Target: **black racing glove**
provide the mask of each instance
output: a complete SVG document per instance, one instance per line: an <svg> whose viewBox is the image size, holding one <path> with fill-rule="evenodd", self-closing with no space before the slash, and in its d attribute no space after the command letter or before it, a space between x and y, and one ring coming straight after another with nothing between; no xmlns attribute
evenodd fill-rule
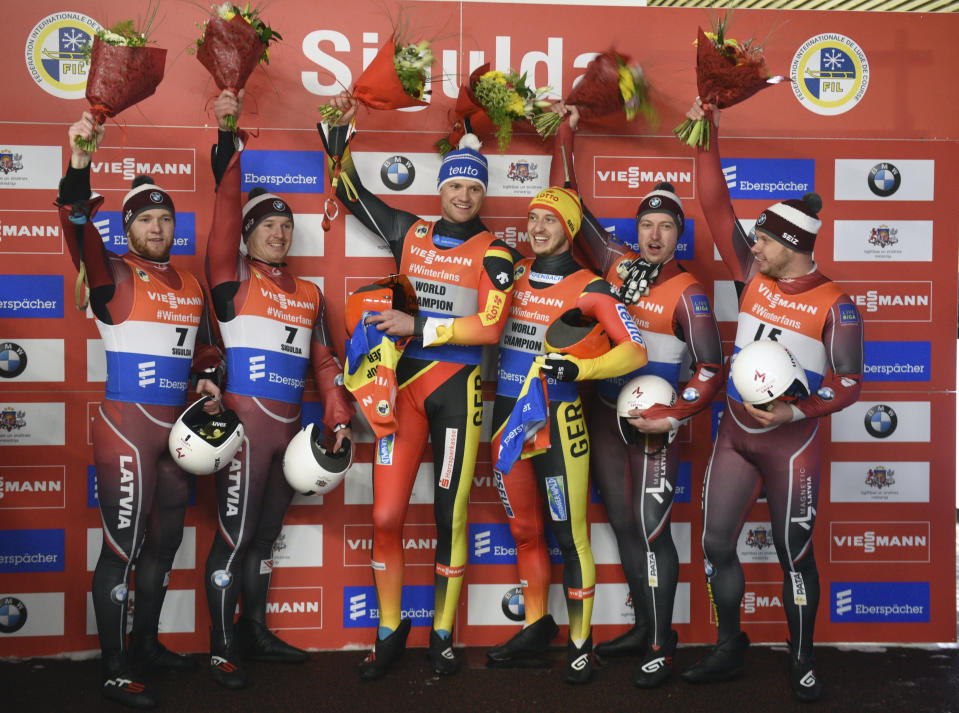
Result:
<svg viewBox="0 0 959 713"><path fill-rule="evenodd" d="M635 304L643 297L648 295L653 283L660 272L660 264L652 264L641 258L637 258L632 261L621 261L617 267L617 274L623 281L618 297L624 304Z"/></svg>
<svg viewBox="0 0 959 713"><path fill-rule="evenodd" d="M576 358L557 353L551 353L546 355L545 363L540 368L541 373L557 381L564 382L571 382L576 381L580 371Z"/></svg>

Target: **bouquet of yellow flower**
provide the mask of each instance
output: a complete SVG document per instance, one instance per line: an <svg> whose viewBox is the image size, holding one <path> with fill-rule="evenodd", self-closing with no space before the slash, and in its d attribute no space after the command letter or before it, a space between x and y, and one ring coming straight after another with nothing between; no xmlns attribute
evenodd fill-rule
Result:
<svg viewBox="0 0 959 713"><path fill-rule="evenodd" d="M762 47L754 44L750 41L740 42L726 36L729 15L725 15L722 19L718 20L712 32L705 32L699 27L697 45L697 89L703 105L715 105L720 109L730 107L743 101L762 89L784 81L785 76L771 76L766 67ZM688 119L673 131L680 140L690 146L700 146L709 151L711 116L695 121Z"/></svg>
<svg viewBox="0 0 959 713"><path fill-rule="evenodd" d="M352 95L356 101L372 109L395 109L426 104L425 97L431 92L427 87L429 69L435 60L429 42L398 44L395 34L378 52L371 63L354 84ZM336 123L343 113L330 105L319 106L320 115L325 123Z"/></svg>
<svg viewBox="0 0 959 713"><path fill-rule="evenodd" d="M649 99L649 86L639 64L631 62L629 57L621 55L612 49L597 56L587 67L582 79L566 98L565 103L574 105L579 109L581 118L587 119L605 116L621 110L625 112L627 120L633 120L640 112L650 121L655 120L655 112ZM533 122L538 133L545 139L556 130L563 118L555 112L542 112Z"/></svg>
<svg viewBox="0 0 959 713"><path fill-rule="evenodd" d="M196 56L211 74L218 89L229 89L235 93L244 87L252 71L261 63L269 64L269 43L282 39L281 35L265 23L260 17L260 10L252 8L249 2L242 8L229 2L212 6L212 16L205 22L197 25L202 29L202 36L196 40ZM236 117L228 116L226 120L232 132L237 130Z"/></svg>
<svg viewBox="0 0 959 713"><path fill-rule="evenodd" d="M511 140L514 122L521 120L533 121L552 103L544 97L552 88L548 86L534 89L528 86L525 73L521 76L513 70L505 72L490 70L488 62L472 73L467 84L462 85L455 112L457 116L452 133L434 144L443 156L450 151L465 131L465 122L469 122L472 133L481 134L488 130L495 130L500 152L505 152Z"/></svg>
<svg viewBox="0 0 959 713"><path fill-rule="evenodd" d="M156 15L157 6L153 6L152 11L142 31L136 29L132 20L125 20L108 29L100 29L95 35L93 42L84 48L85 59L90 63L85 96L90 103L97 124L152 95L163 77L166 54L166 49L146 47L149 33ZM77 137L76 144L85 151L93 151L97 148L93 139L88 140Z"/></svg>

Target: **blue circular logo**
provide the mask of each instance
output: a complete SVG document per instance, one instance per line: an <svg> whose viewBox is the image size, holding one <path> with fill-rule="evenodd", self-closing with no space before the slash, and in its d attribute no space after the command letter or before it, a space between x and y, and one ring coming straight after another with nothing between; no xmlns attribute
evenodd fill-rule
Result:
<svg viewBox="0 0 959 713"><path fill-rule="evenodd" d="M890 407L884 404L878 404L867 410L864 420L864 424L867 432L872 436L876 438L887 438L895 432L898 424L898 419L894 410Z"/></svg>
<svg viewBox="0 0 959 713"><path fill-rule="evenodd" d="M0 378L14 378L22 374L26 367L27 363L27 358L25 350L17 344L12 342L2 342L0 345Z"/></svg>
<svg viewBox="0 0 959 713"><path fill-rule="evenodd" d="M507 591L502 600L501 604L504 615L512 621L521 622L525 620L525 612L524 599L521 587L513 587Z"/></svg>
<svg viewBox="0 0 959 713"><path fill-rule="evenodd" d="M158 191L152 191L149 195L149 199L153 202L158 204L163 202L163 195Z"/></svg>
<svg viewBox="0 0 959 713"><path fill-rule="evenodd" d="M407 188L413 183L415 176L415 169L413 163L407 157L400 155L396 155L389 158L382 164L380 172L381 179L384 185L391 190L396 191L401 191Z"/></svg>
<svg viewBox="0 0 959 713"><path fill-rule="evenodd" d="M117 585L111 590L110 595L111 600L119 604L126 602L128 595L128 587L123 583Z"/></svg>
<svg viewBox="0 0 959 713"><path fill-rule="evenodd" d="M689 402L694 402L700 398L700 392L696 389L691 387L687 387L682 393L681 397L684 401Z"/></svg>
<svg viewBox="0 0 959 713"><path fill-rule="evenodd" d="M897 167L890 163L886 162L882 162L873 166L869 173L867 185L873 194L882 197L888 197L895 193L901 185L901 176Z"/></svg>
<svg viewBox="0 0 959 713"><path fill-rule="evenodd" d="M27 619L27 609L24 603L16 597L8 596L0 599L0 632L8 634L13 633L23 628Z"/></svg>
<svg viewBox="0 0 959 713"><path fill-rule="evenodd" d="M233 576L229 571L221 569L213 572L211 576L211 581L213 585L220 589L225 589L229 587L232 582Z"/></svg>

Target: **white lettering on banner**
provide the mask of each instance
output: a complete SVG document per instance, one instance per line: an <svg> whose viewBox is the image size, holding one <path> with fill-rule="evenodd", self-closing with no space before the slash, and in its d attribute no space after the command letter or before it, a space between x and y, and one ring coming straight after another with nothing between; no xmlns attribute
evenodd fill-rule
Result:
<svg viewBox="0 0 959 713"><path fill-rule="evenodd" d="M119 161L111 162L99 161L92 161L90 165L92 173L99 174L121 174L124 180L131 181L138 175L192 175L192 164L188 163L152 162L138 162L134 157L127 157Z"/></svg>
<svg viewBox="0 0 959 713"><path fill-rule="evenodd" d="M638 188L641 184L665 182L676 184L692 182L692 171L656 171L642 170L636 166L632 166L625 170L597 170L596 175L600 182L611 182L626 183L629 188Z"/></svg>
<svg viewBox="0 0 959 713"><path fill-rule="evenodd" d="M25 225L0 224L0 237L59 237L59 226L55 225L35 225L31 226Z"/></svg>
<svg viewBox="0 0 959 713"><path fill-rule="evenodd" d="M268 602L266 610L268 614L286 613L319 613L319 601L308 601L306 602L284 602L280 603L272 602Z"/></svg>
<svg viewBox="0 0 959 713"><path fill-rule="evenodd" d="M231 460L228 476L229 484L227 490L227 507L226 516L231 517L237 515L239 511L239 497L241 473L242 462L235 458Z"/></svg>

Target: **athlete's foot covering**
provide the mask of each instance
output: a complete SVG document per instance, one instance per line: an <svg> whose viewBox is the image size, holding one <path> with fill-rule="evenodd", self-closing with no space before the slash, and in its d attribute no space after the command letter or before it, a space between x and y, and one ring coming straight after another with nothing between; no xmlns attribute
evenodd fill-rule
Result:
<svg viewBox="0 0 959 713"><path fill-rule="evenodd" d="M802 702L813 702L819 699L822 693L822 685L814 669L814 660L812 656L798 658L790 649L789 660L789 680L792 691L796 699Z"/></svg>
<svg viewBox="0 0 959 713"><path fill-rule="evenodd" d="M124 653L120 652L104 653L103 660L104 679L101 691L104 697L128 707L139 709L152 709L158 704L153 692L142 679L138 679L131 671L131 667Z"/></svg>
<svg viewBox="0 0 959 713"><path fill-rule="evenodd" d="M246 686L246 676L241 661L235 637L225 643L223 634L211 630L211 643L210 670L212 678L220 685L226 688L236 690Z"/></svg>
<svg viewBox="0 0 959 713"><path fill-rule="evenodd" d="M286 663L302 663L308 660L308 653L285 642L271 632L265 624L242 616L237 622L235 632L240 653L243 658L256 661Z"/></svg>
<svg viewBox="0 0 959 713"><path fill-rule="evenodd" d="M643 624L634 627L611 640L598 643L594 650L597 656L605 658L624 656L640 656L646 653L648 648L648 628Z"/></svg>
<svg viewBox="0 0 959 713"><path fill-rule="evenodd" d="M707 683L727 680L737 677L742 673L745 662L745 653L749 645L749 640L745 632L740 631L736 635L729 637L712 648L704 658L689 668L682 672L682 678L689 683Z"/></svg>
<svg viewBox="0 0 959 713"><path fill-rule="evenodd" d="M637 687L644 688L653 688L659 686L671 675L673 658L678 641L677 633L671 630L667 636L665 642L660 646L650 646L634 682Z"/></svg>
<svg viewBox="0 0 959 713"><path fill-rule="evenodd" d="M450 675L456 673L459 668L459 663L455 656L452 645L453 640L451 635L446 638L440 637L434 629L431 629L429 643L428 658L434 672L439 675Z"/></svg>
<svg viewBox="0 0 959 713"><path fill-rule="evenodd" d="M567 658L564 678L566 682L574 685L587 683L591 678L593 669L592 660L592 638L591 634L580 647L576 647L572 641L567 642Z"/></svg>
<svg viewBox="0 0 959 713"><path fill-rule="evenodd" d="M559 630L552 616L547 614L529 626L524 628L504 643L491 648L487 652L487 656L490 661L496 663L504 663L536 656L546 651Z"/></svg>
<svg viewBox="0 0 959 713"><path fill-rule="evenodd" d="M411 624L411 619L403 619L399 626L391 635L384 639L377 638L373 649L359 667L360 678L364 680L375 680L383 677L391 665L401 656L404 651Z"/></svg>
<svg viewBox="0 0 959 713"><path fill-rule="evenodd" d="M131 636L131 648L130 653L131 661L136 668L146 671L153 670L192 670L196 668L197 662L192 656L171 651L159 642L155 634L141 639L135 636Z"/></svg>

